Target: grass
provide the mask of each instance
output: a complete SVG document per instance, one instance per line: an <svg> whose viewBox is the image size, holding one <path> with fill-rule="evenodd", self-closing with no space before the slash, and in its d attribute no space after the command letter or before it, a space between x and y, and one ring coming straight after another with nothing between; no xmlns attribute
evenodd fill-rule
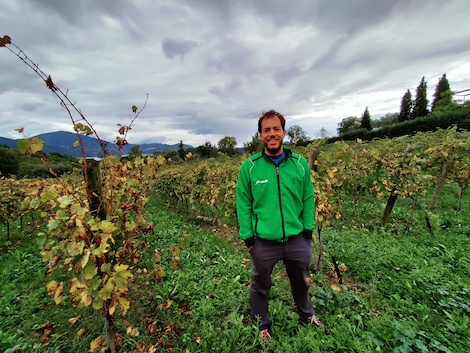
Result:
<svg viewBox="0 0 470 353"><path fill-rule="evenodd" d="M358 203L358 220L354 219L346 200L344 220L334 227L323 229L322 236L324 241L323 266L318 273L311 273L312 282L311 293L316 312L328 329L320 330L299 324L285 272L281 265L275 266L269 312L273 323L273 339L268 349L273 352L470 352L470 257L469 253L470 221L469 202L462 203L460 212L452 209L455 200L452 188L448 187L437 208L430 216L432 235L425 222L426 208L417 206L411 227L408 222L411 206L409 200L397 200L390 224L382 225L378 221L385 205L363 200ZM148 206L147 214L155 224L155 233L147 239L151 249L144 257L141 271L132 287L132 306L126 317L116 320L124 352L146 352L152 346L162 352L254 352L259 350L258 333L249 316L248 296L251 265L246 251L232 227L208 228L164 207L158 200L152 200ZM40 239L34 236L36 229L26 226L23 230L13 227L11 242L3 241L0 251L0 352L46 352L67 351L87 352L91 340L104 333L106 322L92 309L77 310L66 304L55 305L45 292L45 284L49 281L39 255ZM161 249L165 274L163 282L152 279L143 269L152 267L150 259L155 248ZM171 249L184 235L189 235L190 243L179 255L180 265L178 269L171 269ZM343 285L339 285L333 270L332 255L341 264ZM0 227L0 239L7 239L4 229ZM73 326L67 320L76 317L80 317Z"/></svg>

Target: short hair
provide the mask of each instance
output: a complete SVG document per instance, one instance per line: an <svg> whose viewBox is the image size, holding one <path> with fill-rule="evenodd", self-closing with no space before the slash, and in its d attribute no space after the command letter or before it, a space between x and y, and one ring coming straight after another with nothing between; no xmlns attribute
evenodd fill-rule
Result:
<svg viewBox="0 0 470 353"><path fill-rule="evenodd" d="M279 118L281 123L282 129L283 130L285 130L285 125L286 121L283 115L278 112L277 112L274 110L270 110L268 111L263 113L261 117L259 118L258 123L258 133L261 133L262 131L262 122L267 118L269 118L275 116Z"/></svg>

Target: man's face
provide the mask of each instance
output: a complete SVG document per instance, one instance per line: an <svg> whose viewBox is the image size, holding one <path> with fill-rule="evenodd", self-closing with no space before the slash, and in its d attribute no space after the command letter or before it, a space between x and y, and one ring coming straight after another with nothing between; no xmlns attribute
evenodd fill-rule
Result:
<svg viewBox="0 0 470 353"><path fill-rule="evenodd" d="M263 142L265 149L265 154L272 156L276 156L282 153L282 149L283 139L286 135L286 131L282 129L281 123L280 119L276 116L271 116L263 120L261 125L262 129L261 130L260 137Z"/></svg>

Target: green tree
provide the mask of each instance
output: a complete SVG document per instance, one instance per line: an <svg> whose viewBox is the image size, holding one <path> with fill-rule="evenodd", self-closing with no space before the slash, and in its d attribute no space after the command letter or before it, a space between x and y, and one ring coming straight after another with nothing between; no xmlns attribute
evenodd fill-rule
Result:
<svg viewBox="0 0 470 353"><path fill-rule="evenodd" d="M223 153L229 156L233 156L237 154L238 152L236 148L236 146L237 142L235 137L228 136L224 136L218 143L218 148L219 152Z"/></svg>
<svg viewBox="0 0 470 353"><path fill-rule="evenodd" d="M413 105L412 96L410 90L408 89L406 93L404 95L402 99L401 104L400 112L398 117L398 121L401 122L405 121L410 120L412 115Z"/></svg>
<svg viewBox="0 0 470 353"><path fill-rule="evenodd" d="M388 113L381 117L377 120L372 120L372 124L373 128L377 128L377 129L381 128L385 126L392 125L398 122L399 113L395 112L396 113Z"/></svg>
<svg viewBox="0 0 470 353"><path fill-rule="evenodd" d="M186 158L186 153L184 147L183 142L184 141L180 140L180 143L178 147L178 155L181 160L185 160Z"/></svg>
<svg viewBox="0 0 470 353"><path fill-rule="evenodd" d="M307 137L305 132L301 126L297 125L292 125L287 131L287 136L289 137L290 141L293 145L297 145L301 143L306 140L307 140Z"/></svg>
<svg viewBox="0 0 470 353"><path fill-rule="evenodd" d="M371 117L367 106L361 118L360 127L361 128L363 128L367 130L372 130L372 128Z"/></svg>
<svg viewBox="0 0 470 353"><path fill-rule="evenodd" d="M261 139L259 138L259 134L257 131L252 137L251 141L247 142L244 143L244 151L249 153L253 153L261 151L263 148L263 143Z"/></svg>
<svg viewBox="0 0 470 353"><path fill-rule="evenodd" d="M438 100L433 108L433 112L449 110L459 107L459 104L453 100L453 95L455 94L450 90L449 90L442 92L440 95L441 98Z"/></svg>
<svg viewBox="0 0 470 353"><path fill-rule="evenodd" d="M357 117L353 116L352 116L342 120L338 125L338 129L337 130L339 135L342 135L355 130L359 129L361 125L360 121Z"/></svg>
<svg viewBox="0 0 470 353"><path fill-rule="evenodd" d="M196 147L196 151L199 155L201 158L205 158L216 157L217 155L217 149L216 147L212 145L210 141L206 141L203 145Z"/></svg>
<svg viewBox="0 0 470 353"><path fill-rule="evenodd" d="M434 98L431 109L434 113L434 111L439 111L451 109L458 105L453 101L453 93L450 88L450 86L445 74L444 74L439 80L438 84L436 86L435 92L433 96Z"/></svg>
<svg viewBox="0 0 470 353"><path fill-rule="evenodd" d="M18 155L15 151L10 149L11 148L0 146L0 175L8 176L13 175L17 175L19 168L19 159Z"/></svg>
<svg viewBox="0 0 470 353"><path fill-rule="evenodd" d="M427 82L425 81L425 77L423 76L421 81L416 90L416 98L413 105L412 114L412 119L425 116L429 113L428 106L429 100L428 102L427 95Z"/></svg>
<svg viewBox="0 0 470 353"><path fill-rule="evenodd" d="M138 145L132 147L128 155L127 156L128 159L131 160L135 159L137 157L141 157L143 153L142 152L141 147Z"/></svg>

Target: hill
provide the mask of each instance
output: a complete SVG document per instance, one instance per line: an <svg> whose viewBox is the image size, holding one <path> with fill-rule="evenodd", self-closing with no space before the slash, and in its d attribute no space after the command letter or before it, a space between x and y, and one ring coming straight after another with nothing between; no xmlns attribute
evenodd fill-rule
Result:
<svg viewBox="0 0 470 353"><path fill-rule="evenodd" d="M44 141L44 147L43 151L46 153L55 152L65 155L72 156L76 158L82 157L82 153L80 148L74 148L73 145L77 138L76 134L74 133L62 131L54 132L36 135ZM157 152L161 152L171 150L178 150L180 144L175 144L171 145L159 143L149 143L145 144L130 144L123 147L123 155L128 154L134 146L139 146L145 156ZM94 138L86 136L82 136L83 143L85 148L87 157L96 158L102 157L102 150L99 141ZM0 137L0 145L5 145L16 150L16 140L2 137ZM106 142L110 155L116 156L120 154L117 147L114 143ZM183 149L193 148L193 146L183 144Z"/></svg>

